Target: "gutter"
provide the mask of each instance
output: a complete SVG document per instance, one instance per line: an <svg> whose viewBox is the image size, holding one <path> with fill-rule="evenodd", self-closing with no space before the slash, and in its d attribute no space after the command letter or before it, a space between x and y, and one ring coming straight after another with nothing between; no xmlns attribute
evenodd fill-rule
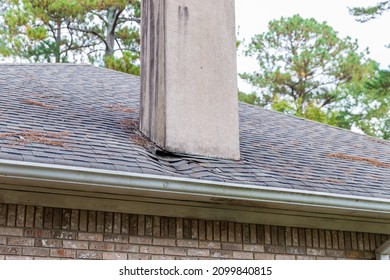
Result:
<svg viewBox="0 0 390 280"><path fill-rule="evenodd" d="M162 198L174 195L185 196L187 200L199 201L234 200L248 201L296 206L307 206L358 212L381 213L388 217L390 213L390 200L363 197L287 189L272 188L252 185L246 185L181 178L114 171L46 164L0 160L0 185L5 183L14 185L19 184L26 186L36 186L47 185L53 188L61 187L76 190L84 190L92 192L102 190L106 193L119 193L126 191L143 195Z"/></svg>
<svg viewBox="0 0 390 280"><path fill-rule="evenodd" d="M376 259L379 260L390 260L390 240L388 240L388 241L378 248L377 248L375 252L376 254Z"/></svg>

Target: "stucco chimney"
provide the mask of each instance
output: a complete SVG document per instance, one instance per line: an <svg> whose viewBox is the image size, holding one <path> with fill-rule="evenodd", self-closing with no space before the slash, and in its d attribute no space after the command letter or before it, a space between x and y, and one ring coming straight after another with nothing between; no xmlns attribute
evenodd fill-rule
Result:
<svg viewBox="0 0 390 280"><path fill-rule="evenodd" d="M167 151L193 155L238 160L240 156L239 147L237 85L236 54L235 21L235 9L234 0L142 0L141 95L140 130L154 142Z"/></svg>

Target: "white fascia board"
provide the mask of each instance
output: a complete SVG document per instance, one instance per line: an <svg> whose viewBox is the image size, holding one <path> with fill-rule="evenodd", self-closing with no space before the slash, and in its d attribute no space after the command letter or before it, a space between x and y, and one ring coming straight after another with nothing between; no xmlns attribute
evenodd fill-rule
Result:
<svg viewBox="0 0 390 280"><path fill-rule="evenodd" d="M211 201L217 199L224 199L228 201L233 200L289 205L296 207L318 207L318 209L333 209L357 212L379 213L390 216L390 200L384 199L317 192L273 188L251 185L245 185L163 176L151 175L95 169L34 163L0 160L0 184L22 184L26 186L38 186L45 185L54 188L59 187L85 191L103 190L109 193L120 193L124 191L130 191L135 194L141 194L145 196L157 197L184 196L190 201Z"/></svg>

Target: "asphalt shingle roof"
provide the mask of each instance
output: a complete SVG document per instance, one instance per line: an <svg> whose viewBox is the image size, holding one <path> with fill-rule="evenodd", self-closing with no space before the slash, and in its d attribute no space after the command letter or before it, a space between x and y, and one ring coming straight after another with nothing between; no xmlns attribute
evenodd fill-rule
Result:
<svg viewBox="0 0 390 280"><path fill-rule="evenodd" d="M154 147L137 131L140 83L139 77L85 65L47 64L8 65L4 63L0 68L0 159L112 170L179 177L282 188L390 199L390 142L360 135L340 129L240 103L240 139L241 161L196 158L185 156L155 153Z"/></svg>

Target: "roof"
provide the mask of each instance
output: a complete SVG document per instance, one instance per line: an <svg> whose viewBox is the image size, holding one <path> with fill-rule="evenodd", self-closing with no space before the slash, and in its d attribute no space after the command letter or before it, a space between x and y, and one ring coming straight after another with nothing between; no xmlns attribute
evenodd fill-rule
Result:
<svg viewBox="0 0 390 280"><path fill-rule="evenodd" d="M348 131L245 104L239 104L240 124L240 141L241 161L234 161L195 157L162 153L138 132L138 118L140 79L134 76L86 65L58 64L1 64L0 69L0 159L16 161L119 171L249 185L290 190L297 190L375 198L390 199L390 142L361 135Z"/></svg>

